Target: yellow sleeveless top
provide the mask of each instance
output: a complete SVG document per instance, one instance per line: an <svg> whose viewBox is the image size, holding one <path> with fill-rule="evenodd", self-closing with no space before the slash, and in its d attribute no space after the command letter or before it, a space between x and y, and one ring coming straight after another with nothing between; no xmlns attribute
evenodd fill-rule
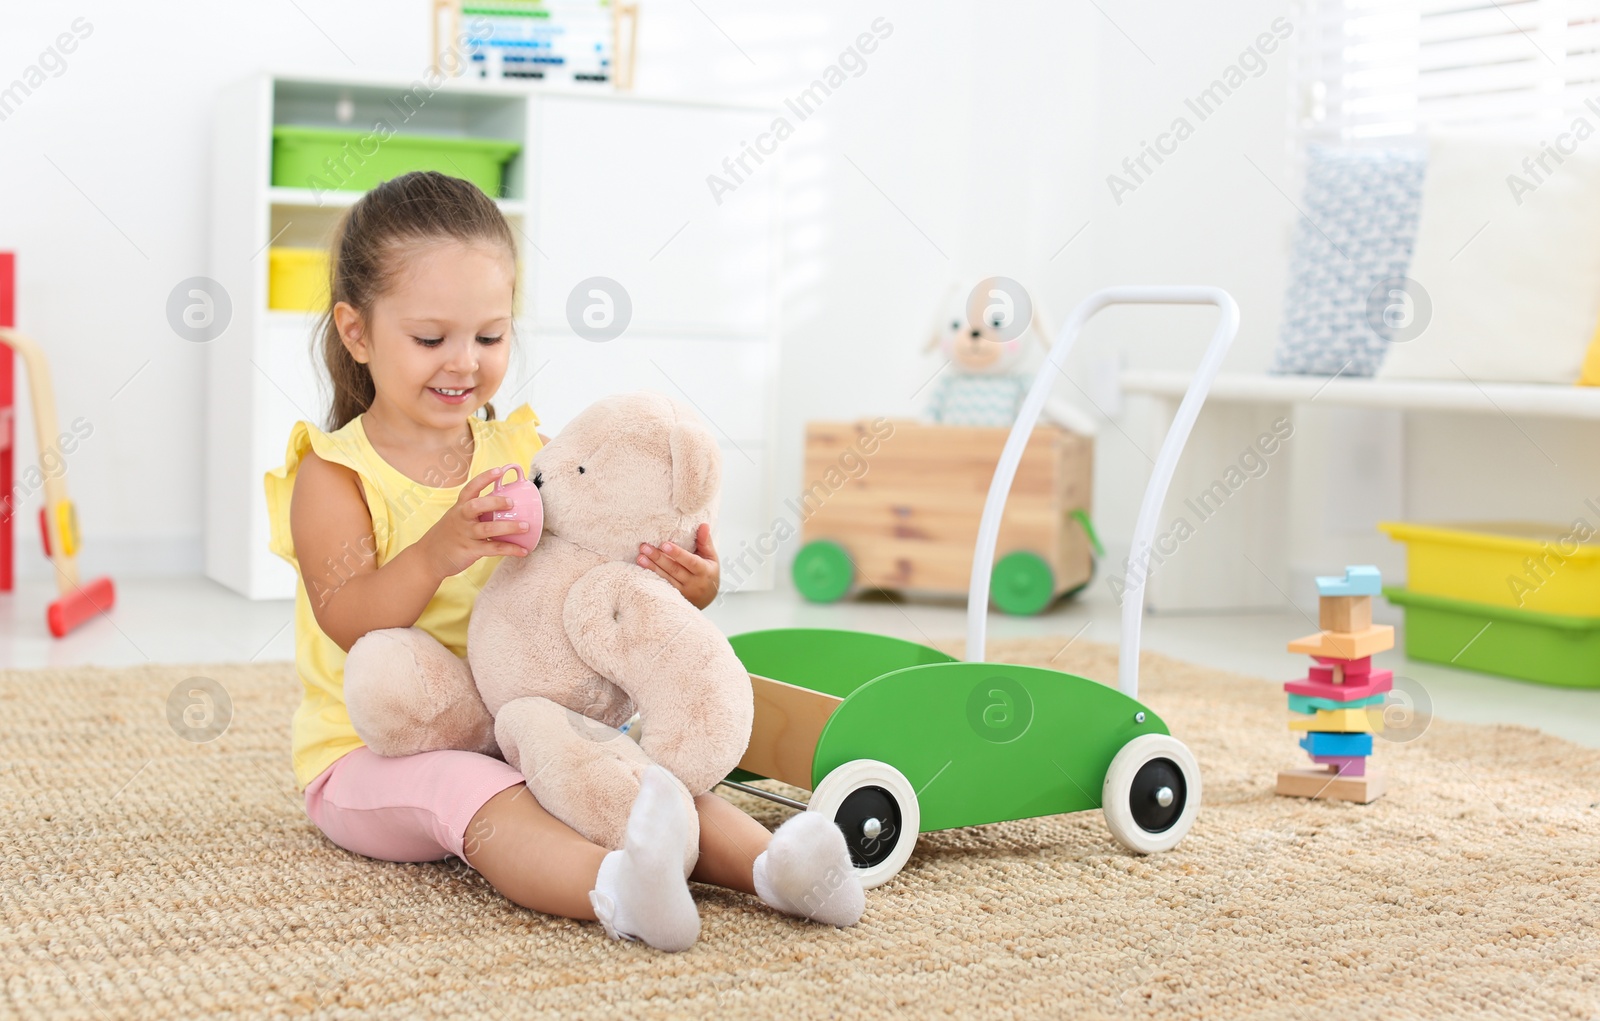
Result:
<svg viewBox="0 0 1600 1021"><path fill-rule="evenodd" d="M459 488L436 488L414 481L386 462L370 445L359 416L340 429L328 434L301 420L291 431L285 465L265 474L271 550L289 562L299 577L295 602L296 667L305 691L292 723L292 765L300 791L342 755L364 745L351 725L343 698L343 670L346 653L318 627L290 532L290 503L298 466L309 449L322 459L348 468L357 474L373 524L375 553L379 567L422 537L458 499ZM458 656L465 657L468 622L475 598L501 559L487 556L441 584L415 624ZM526 468L541 445L536 429L539 419L526 404L501 421L470 420L474 443L469 478L493 467L515 463Z"/></svg>

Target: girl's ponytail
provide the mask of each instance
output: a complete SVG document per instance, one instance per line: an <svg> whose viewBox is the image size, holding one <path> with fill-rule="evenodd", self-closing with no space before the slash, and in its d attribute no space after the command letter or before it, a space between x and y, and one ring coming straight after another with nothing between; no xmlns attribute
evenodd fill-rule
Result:
<svg viewBox="0 0 1600 1021"><path fill-rule="evenodd" d="M369 371L365 365L357 362L343 344L330 310L322 316L319 326L323 359L332 390L332 399L329 417L329 430L336 430L362 414L370 407L375 395L374 385Z"/></svg>

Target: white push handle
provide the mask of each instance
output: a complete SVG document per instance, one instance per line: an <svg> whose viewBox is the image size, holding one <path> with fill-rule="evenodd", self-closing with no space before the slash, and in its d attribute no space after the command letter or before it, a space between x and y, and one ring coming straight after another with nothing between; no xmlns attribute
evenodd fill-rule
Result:
<svg viewBox="0 0 1600 1021"><path fill-rule="evenodd" d="M1137 698L1139 649L1148 562L1158 516L1187 438L1238 329L1239 313L1235 300L1222 288L1199 286L1133 286L1102 289L1088 296L1070 314L1032 384L1009 435L986 498L973 563L968 602L967 661L985 661L987 609L994 558L1003 511L1024 449L1055 381L1051 369L1064 373L1064 361L1084 324L1100 310L1112 304L1214 304L1221 310L1221 318L1164 440L1145 491L1134 530L1127 585L1123 596L1118 687L1128 696Z"/></svg>

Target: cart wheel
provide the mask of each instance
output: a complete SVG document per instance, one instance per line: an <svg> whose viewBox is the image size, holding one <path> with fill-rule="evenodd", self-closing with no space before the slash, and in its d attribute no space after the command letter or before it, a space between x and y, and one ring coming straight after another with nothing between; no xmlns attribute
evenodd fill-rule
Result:
<svg viewBox="0 0 1600 1021"><path fill-rule="evenodd" d="M1054 599L1054 579L1051 567L1040 557L1028 551L1015 551L1000 559L994 566L991 583L991 596L994 603L1004 612L1015 615L1035 615L1047 608Z"/></svg>
<svg viewBox="0 0 1600 1021"><path fill-rule="evenodd" d="M900 871L910 857L917 839L920 813L915 789L901 772L884 762L859 758L835 768L824 777L809 801L808 809L831 817L844 834L860 883L868 889L884 884Z"/></svg>
<svg viewBox="0 0 1600 1021"><path fill-rule="evenodd" d="M805 544L797 554L792 566L792 576L797 589L803 597L812 602L827 603L838 601L849 592L854 580L853 564L843 547L833 541L818 540Z"/></svg>
<svg viewBox="0 0 1600 1021"><path fill-rule="evenodd" d="M1201 781L1197 762L1185 744L1168 735L1146 733L1131 740L1120 749L1109 767L1103 784L1102 803L1105 819L1114 837L1131 851L1143 854L1168 850L1175 846L1191 828L1201 801Z"/></svg>

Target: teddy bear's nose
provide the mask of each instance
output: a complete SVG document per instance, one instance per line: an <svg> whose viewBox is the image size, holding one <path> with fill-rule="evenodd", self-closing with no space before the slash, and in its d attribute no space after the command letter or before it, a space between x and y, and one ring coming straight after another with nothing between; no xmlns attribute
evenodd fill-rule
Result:
<svg viewBox="0 0 1600 1021"><path fill-rule="evenodd" d="M971 336L974 338L979 338L981 335L981 331L974 327L971 331Z"/></svg>
<svg viewBox="0 0 1600 1021"><path fill-rule="evenodd" d="M536 472L532 480L532 481L536 488L542 488L542 472Z"/></svg>

